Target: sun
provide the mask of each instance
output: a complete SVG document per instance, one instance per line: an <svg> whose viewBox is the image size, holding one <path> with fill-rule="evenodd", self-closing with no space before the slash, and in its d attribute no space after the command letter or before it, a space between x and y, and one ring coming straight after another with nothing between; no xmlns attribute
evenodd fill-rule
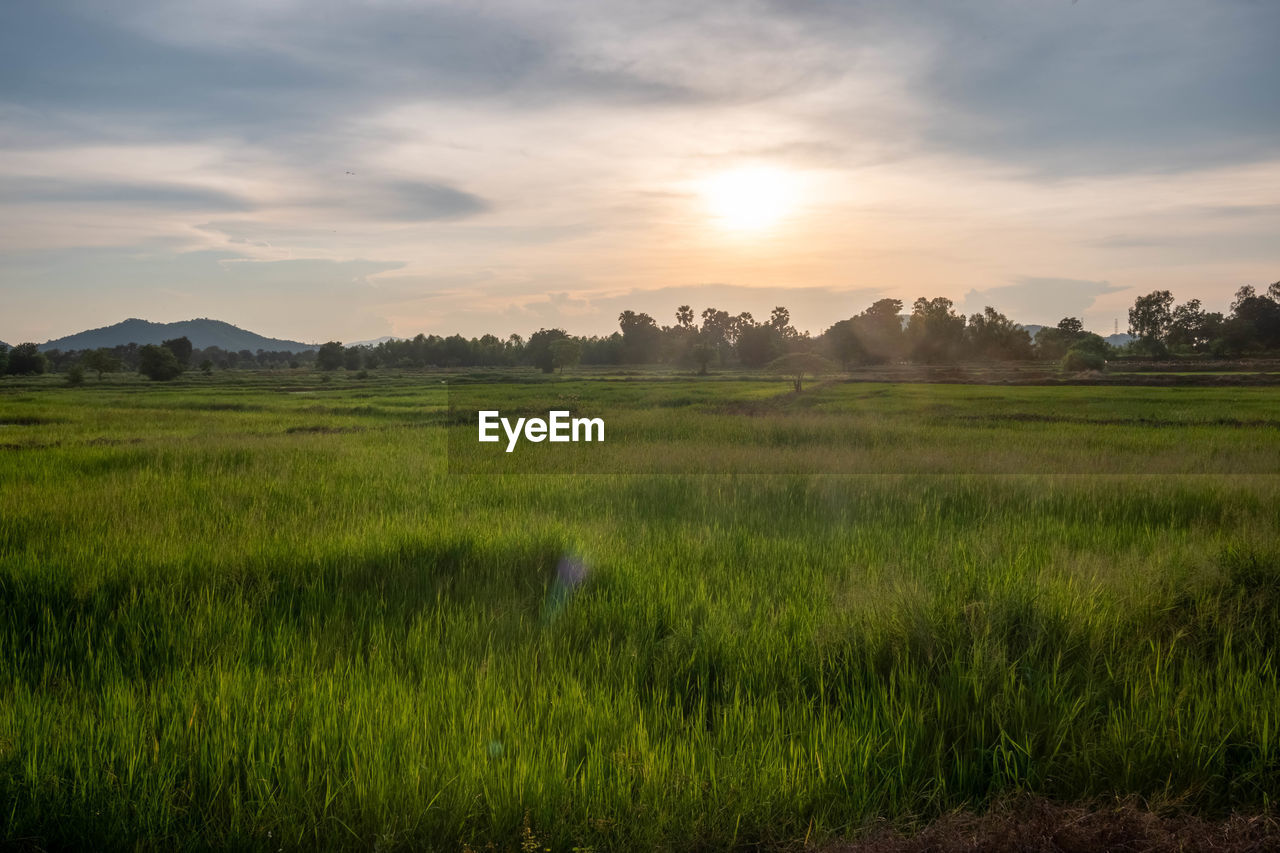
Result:
<svg viewBox="0 0 1280 853"><path fill-rule="evenodd" d="M716 223L727 230L738 231L760 231L776 226L795 208L797 193L797 181L791 173L779 168L760 166L752 166L735 169L717 174L701 182L700 191L708 209Z"/></svg>

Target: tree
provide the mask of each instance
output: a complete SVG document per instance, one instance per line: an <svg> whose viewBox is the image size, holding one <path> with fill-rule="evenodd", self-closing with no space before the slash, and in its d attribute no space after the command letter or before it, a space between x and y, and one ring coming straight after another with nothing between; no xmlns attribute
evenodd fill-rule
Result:
<svg viewBox="0 0 1280 853"><path fill-rule="evenodd" d="M1065 335L1074 338L1080 335L1084 332L1083 322L1079 318L1071 317L1066 317L1058 322L1056 328Z"/></svg>
<svg viewBox="0 0 1280 853"><path fill-rule="evenodd" d="M1206 322L1209 316L1202 310L1200 299L1193 299L1172 309L1170 321L1166 334L1166 342L1170 347L1179 348L1197 349L1208 341Z"/></svg>
<svg viewBox="0 0 1280 853"><path fill-rule="evenodd" d="M768 325L751 325L740 329L737 334L736 351L742 364L748 367L761 367L770 363L782 353L784 348L781 334L778 327L768 323Z"/></svg>
<svg viewBox="0 0 1280 853"><path fill-rule="evenodd" d="M193 349L191 341L185 336L174 339L163 341L161 346L172 352L180 365L185 368L189 364Z"/></svg>
<svg viewBox="0 0 1280 853"><path fill-rule="evenodd" d="M84 357L83 362L85 368L96 372L98 381L101 382L105 373L119 371L122 366L121 360L111 350L100 348L90 352Z"/></svg>
<svg viewBox="0 0 1280 853"><path fill-rule="evenodd" d="M734 321L732 317L725 311L709 307L701 313L702 324L701 329L702 342L713 348L716 352L720 352L731 343L730 338L730 328Z"/></svg>
<svg viewBox="0 0 1280 853"><path fill-rule="evenodd" d="M199 368L204 376L212 376L214 365L211 359L206 358L200 363Z"/></svg>
<svg viewBox="0 0 1280 853"><path fill-rule="evenodd" d="M982 314L973 314L968 323L967 334L971 352L978 358L997 360L1025 360L1032 358L1032 341L1027 331L1020 326L1009 321L1007 317L989 305Z"/></svg>
<svg viewBox="0 0 1280 853"><path fill-rule="evenodd" d="M77 387L84 384L85 368L80 364L74 364L67 370L67 384L73 387Z"/></svg>
<svg viewBox="0 0 1280 853"><path fill-rule="evenodd" d="M8 353L8 373L16 375L25 375L42 374L46 372L48 365L48 361L44 353L40 352L36 343L26 342L16 346Z"/></svg>
<svg viewBox="0 0 1280 853"><path fill-rule="evenodd" d="M826 351L846 369L852 365L866 360L866 354L857 327L857 318L850 318L836 322L821 335L821 341Z"/></svg>
<svg viewBox="0 0 1280 853"><path fill-rule="evenodd" d="M333 371L344 365L344 349L341 343L336 341L329 341L322 345L317 352L316 363L321 370L328 371Z"/></svg>
<svg viewBox="0 0 1280 853"><path fill-rule="evenodd" d="M3 344L0 344L0 376L2 376L8 372L9 353L7 345Z"/></svg>
<svg viewBox="0 0 1280 853"><path fill-rule="evenodd" d="M886 298L876 301L856 317L855 330L866 362L876 364L894 361L901 357L903 350L903 324L900 316L903 306L902 300Z"/></svg>
<svg viewBox="0 0 1280 853"><path fill-rule="evenodd" d="M521 360L524 354L525 342L522 336L513 332L509 336L503 346L504 356L507 362L513 364Z"/></svg>
<svg viewBox="0 0 1280 853"><path fill-rule="evenodd" d="M782 356L770 363L769 368L772 372L779 373L792 377L794 391L799 394L802 390L802 382L805 375L822 375L833 371L834 365L824 357L810 352L794 352Z"/></svg>
<svg viewBox="0 0 1280 853"><path fill-rule="evenodd" d="M677 322L680 327L687 329L692 327L694 317L694 313L690 305L682 305L677 308L676 315Z"/></svg>
<svg viewBox="0 0 1280 853"><path fill-rule="evenodd" d="M524 359L545 373L552 373L556 367L554 356L551 349L551 344L555 341L567 338L567 334L563 329L541 329L530 336L529 340L524 350Z"/></svg>
<svg viewBox="0 0 1280 853"><path fill-rule="evenodd" d="M1163 342L1172 319L1173 296L1168 290L1159 290L1136 299L1134 305L1128 312L1130 334L1148 342L1157 341Z"/></svg>
<svg viewBox="0 0 1280 853"><path fill-rule="evenodd" d="M570 367L576 365L581 360L582 348L581 344L576 338L566 337L550 342L550 349L553 366L559 369L562 375L565 367Z"/></svg>
<svg viewBox="0 0 1280 853"><path fill-rule="evenodd" d="M1054 327L1043 327L1035 334L1034 345L1036 356L1045 360L1057 360L1063 358L1072 345L1092 333L1084 332L1082 320L1072 317L1065 317Z"/></svg>
<svg viewBox="0 0 1280 853"><path fill-rule="evenodd" d="M1236 341L1237 349L1271 349L1280 348L1280 304L1268 296L1259 296L1252 286L1240 287L1232 306L1232 315L1228 323L1228 336Z"/></svg>
<svg viewBox="0 0 1280 853"><path fill-rule="evenodd" d="M791 328L789 310L784 306L777 306L772 310L770 318L769 325L781 332L790 329L794 334L794 329Z"/></svg>
<svg viewBox="0 0 1280 853"><path fill-rule="evenodd" d="M930 363L955 361L961 353L964 336L965 318L954 313L952 300L942 297L929 299L922 297L915 301L907 329L913 360Z"/></svg>
<svg viewBox="0 0 1280 853"><path fill-rule="evenodd" d="M708 372L708 364L715 358L715 349L704 343L699 343L693 347L692 356L694 360L699 366L699 375L706 375Z"/></svg>
<svg viewBox="0 0 1280 853"><path fill-rule="evenodd" d="M183 374L183 368L172 351L166 347L147 344L139 348L139 372L155 381L169 381Z"/></svg>
<svg viewBox="0 0 1280 853"><path fill-rule="evenodd" d="M628 310L622 312L618 318L623 340L623 354L627 363L636 364L652 363L655 359L661 339L661 331L652 317L647 314Z"/></svg>

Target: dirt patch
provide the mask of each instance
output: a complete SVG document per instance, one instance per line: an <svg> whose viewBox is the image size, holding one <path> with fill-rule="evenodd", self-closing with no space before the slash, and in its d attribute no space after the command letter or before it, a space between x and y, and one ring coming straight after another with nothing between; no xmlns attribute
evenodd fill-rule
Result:
<svg viewBox="0 0 1280 853"><path fill-rule="evenodd" d="M891 830L877 831L858 841L838 842L823 848L824 853L972 853L979 851L1017 851L1021 853L1090 853L1120 850L1135 853L1173 853L1177 851L1224 851L1230 853L1280 850L1280 824L1272 815L1234 816L1220 820L1209 820L1191 815L1154 813L1132 802L1109 806L1070 806L1030 797L995 806L985 814L957 813L944 816L914 835L904 835Z"/></svg>

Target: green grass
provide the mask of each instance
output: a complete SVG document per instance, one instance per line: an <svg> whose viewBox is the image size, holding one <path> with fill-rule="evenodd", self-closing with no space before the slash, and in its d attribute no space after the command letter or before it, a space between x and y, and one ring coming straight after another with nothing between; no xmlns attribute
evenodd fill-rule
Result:
<svg viewBox="0 0 1280 853"><path fill-rule="evenodd" d="M853 834L881 817L905 825L1021 790L1067 800L1133 795L1204 814L1273 811L1280 771L1276 646L1280 633L1280 388L989 387L834 383L793 396L784 381L603 376L596 380L446 387L433 375L331 380L296 372L145 386L117 380L70 390L37 383L0 386L0 838L50 849L502 848L686 849L797 843ZM516 410L559 400L605 412L610 438L581 474L529 472L548 452L482 457L447 408L462 392ZM565 561L586 567L581 585L556 580Z"/></svg>

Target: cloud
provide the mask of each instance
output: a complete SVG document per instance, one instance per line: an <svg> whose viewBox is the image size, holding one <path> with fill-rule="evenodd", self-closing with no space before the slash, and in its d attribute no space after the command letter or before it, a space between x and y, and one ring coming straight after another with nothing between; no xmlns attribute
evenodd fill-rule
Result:
<svg viewBox="0 0 1280 853"><path fill-rule="evenodd" d="M1018 163L1049 176L1196 169L1218 164L1264 159L1280 152L1280 112L1274 108L1276 90L1280 89L1280 57L1274 49L1274 34L1280 31L1280 5L1243 0L1105 3L1016 3L948 4L949 13L938 17L946 35L937 37L938 50L921 91L937 108L925 132L931 144L990 160Z"/></svg>
<svg viewBox="0 0 1280 853"><path fill-rule="evenodd" d="M516 6L495 12L464 4L283 4L192 3L181 8L139 0L106 6L53 0L36 4L8 4L0 14L0 77L7 81L1 101L11 110L22 110L26 133L62 134L82 142L84 136L178 140L228 134L250 141L289 139L309 145L308 133L326 129L332 143L342 140L340 129L399 104L424 101L472 104L482 99L515 110L571 101L630 103L692 99L695 93L677 84L644 78L620 64L596 61L577 52L569 32ZM572 9L563 5L557 16L572 15ZM88 120L67 121L68 111Z"/></svg>
<svg viewBox="0 0 1280 853"><path fill-rule="evenodd" d="M477 196L441 183L414 181L397 181L388 183L385 187L388 197L380 213L388 218L410 221L425 221L458 219L489 211L490 204Z"/></svg>
<svg viewBox="0 0 1280 853"><path fill-rule="evenodd" d="M361 303L306 332L282 303L276 336L353 337L445 327L488 332L499 318L608 332L622 308L647 311L664 323L682 301L762 314L781 301L802 327L817 331L882 295L962 294L1032 323L1110 306L1106 280L1228 288L1274 269L1274 181L1280 165L1280 50L1280 4L1244 0L1044 0L931 0L897 4L865 0L651 0L339 3L334 0L204 0L178 5L155 0L0 3L0 248L0 270L27 269L5 286L41 288L24 302L26 316L58 313L71 295L92 300L76 277L101 278L79 248L116 245L99 310L162 277L190 305L275 299L236 282L265 282L296 295L313 276ZM779 232L752 243L712 233L693 187L708 174L760 160L807 175L815 192ZM1070 271L1081 280L1008 278L1036 267ZM377 329L336 327L361 309L381 318ZM353 286L345 264L384 264ZM1255 162L1230 181L1208 167ZM231 250L219 264L207 264L194 249ZM884 284L884 292L844 290L843 282ZM34 247L59 247L68 257L24 255Z"/></svg>
<svg viewBox="0 0 1280 853"><path fill-rule="evenodd" d="M1026 3L1013 0L978 0L962 3L939 0L906 4L777 0L769 5L772 15L797 21L812 38L828 43L858 44L878 38L899 57L893 72L900 85L889 91L915 105L910 112L916 150L945 152L997 163L1042 178L1145 172L1173 172L1268 159L1280 153L1280 112L1273 107L1280 85L1280 54L1274 48L1275 33L1280 32L1280 5L1252 0L1133 0L1121 4L1087 0ZM832 110L824 123L856 130L864 126L856 104L844 115Z"/></svg>
<svg viewBox="0 0 1280 853"><path fill-rule="evenodd" d="M135 182L77 181L35 177L0 177L0 197L8 204L45 203L108 204L177 210L246 211L254 207L249 201L233 194L203 187Z"/></svg>
<svg viewBox="0 0 1280 853"><path fill-rule="evenodd" d="M987 306L995 307L1015 322L1048 325L1056 324L1061 318L1070 316L1081 317L1093 307L1100 296L1123 291L1128 288L1115 286L1106 281L1095 281L1064 278L1026 276L1018 279L1016 283L982 290L974 289L965 294L957 309L966 314L979 313Z"/></svg>

